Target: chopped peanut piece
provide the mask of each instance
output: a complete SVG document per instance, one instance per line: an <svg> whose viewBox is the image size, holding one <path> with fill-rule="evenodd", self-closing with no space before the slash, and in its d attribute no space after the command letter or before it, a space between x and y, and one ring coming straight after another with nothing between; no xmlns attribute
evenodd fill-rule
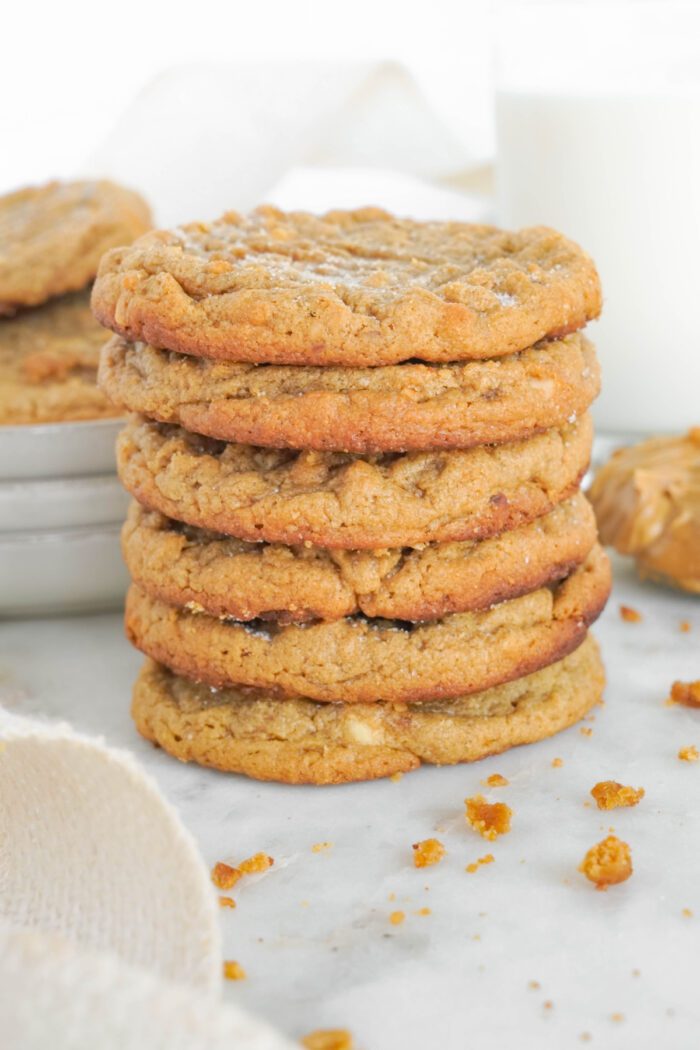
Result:
<svg viewBox="0 0 700 1050"><path fill-rule="evenodd" d="M473 873L477 871L480 866L486 865L494 862L496 858L491 854L487 854L476 861L466 866L465 870L469 873Z"/></svg>
<svg viewBox="0 0 700 1050"><path fill-rule="evenodd" d="M637 805L646 794L643 788L636 789L621 784L615 781L600 781L592 788L590 793L595 800L599 810L608 810L620 807L631 807Z"/></svg>
<svg viewBox="0 0 700 1050"><path fill-rule="evenodd" d="M212 881L217 888L222 890L231 889L238 881L242 876L242 871L223 862L218 862L212 870L211 875Z"/></svg>
<svg viewBox="0 0 700 1050"><path fill-rule="evenodd" d="M446 850L443 844L437 839L431 838L413 844L412 848L414 852L413 857L415 868L421 868L437 864L445 856Z"/></svg>
<svg viewBox="0 0 700 1050"><path fill-rule="evenodd" d="M550 765L554 768L561 768L563 765L563 759L555 756Z"/></svg>
<svg viewBox="0 0 700 1050"><path fill-rule="evenodd" d="M488 803L481 794L465 800L466 818L471 827L485 838L491 841L501 835L510 831L512 811L505 803Z"/></svg>
<svg viewBox="0 0 700 1050"><path fill-rule="evenodd" d="M300 1041L305 1050L353 1050L354 1042L351 1033L345 1029L325 1029L323 1030L316 1030L303 1037Z"/></svg>
<svg viewBox="0 0 700 1050"><path fill-rule="evenodd" d="M604 890L610 885L616 884L627 880L633 872L630 847L614 835L610 835L593 847L587 852L579 869L591 882L595 883L597 889Z"/></svg>
<svg viewBox="0 0 700 1050"><path fill-rule="evenodd" d="M634 608L624 605L620 605L619 609L621 618L626 622L634 623L639 622L643 619L642 615Z"/></svg>
<svg viewBox="0 0 700 1050"><path fill-rule="evenodd" d="M400 910L396 910L390 914L389 919L390 923L395 926L399 925L403 923L406 917L404 912Z"/></svg>
<svg viewBox="0 0 700 1050"><path fill-rule="evenodd" d="M268 870L274 863L273 858L261 852L260 852L238 864L239 871L244 874L259 873Z"/></svg>
<svg viewBox="0 0 700 1050"><path fill-rule="evenodd" d="M691 746L682 747L678 753L678 758L683 761L690 762L696 762L700 757L700 753L695 745L689 745Z"/></svg>
<svg viewBox="0 0 700 1050"><path fill-rule="evenodd" d="M669 702L673 704L678 704L693 708L700 708L700 680L690 682L675 681L672 685L669 698Z"/></svg>
<svg viewBox="0 0 700 1050"><path fill-rule="evenodd" d="M234 899L228 896L219 896L219 905L224 908L235 909L236 907L236 903Z"/></svg>
<svg viewBox="0 0 700 1050"><path fill-rule="evenodd" d="M238 962L230 960L223 962L223 975L226 980L242 980L246 978L246 972Z"/></svg>
<svg viewBox="0 0 700 1050"><path fill-rule="evenodd" d="M503 787L509 785L508 779L499 774L491 774L484 783L484 786L491 787Z"/></svg>

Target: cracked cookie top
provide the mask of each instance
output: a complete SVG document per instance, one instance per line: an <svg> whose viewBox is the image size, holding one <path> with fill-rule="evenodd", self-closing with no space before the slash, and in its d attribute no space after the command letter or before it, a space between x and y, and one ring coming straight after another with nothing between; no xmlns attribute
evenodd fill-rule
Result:
<svg viewBox="0 0 700 1050"><path fill-rule="evenodd" d="M397 218L375 207L316 215L265 206L246 216L231 211L212 224L194 223L169 231L153 231L128 248L116 248L103 258L93 293L93 308L101 322L126 338L159 347L217 359L284 364L373 366L415 359L437 362L477 359L517 352L542 339L573 332L600 313L601 291L594 263L577 245L545 226L510 233L490 226L450 222L418 222Z"/></svg>

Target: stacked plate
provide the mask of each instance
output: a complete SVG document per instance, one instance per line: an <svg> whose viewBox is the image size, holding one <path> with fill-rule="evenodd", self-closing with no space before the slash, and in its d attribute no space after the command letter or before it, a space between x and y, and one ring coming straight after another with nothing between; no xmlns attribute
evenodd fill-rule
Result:
<svg viewBox="0 0 700 1050"><path fill-rule="evenodd" d="M123 421L109 420L1 427L0 453L0 615L6 616L85 611L113 607L121 603L128 581L120 555L119 532L128 501L116 478L114 459L114 441Z"/></svg>

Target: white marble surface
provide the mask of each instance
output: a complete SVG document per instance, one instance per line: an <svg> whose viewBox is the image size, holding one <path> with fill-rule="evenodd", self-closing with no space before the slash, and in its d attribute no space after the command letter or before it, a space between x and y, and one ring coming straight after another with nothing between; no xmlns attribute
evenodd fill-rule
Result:
<svg viewBox="0 0 700 1050"><path fill-rule="evenodd" d="M130 686L141 659L123 641L118 615L0 623L0 702L21 712L61 718L133 751L156 778L197 838L207 862L267 851L277 860L272 871L237 887L238 908L221 912L227 956L243 963L249 979L226 987L226 993L296 1036L318 1026L343 1026L353 1030L359 1050L487 1050L576 1047L587 1032L594 1046L695 1048L700 1042L697 962L700 942L700 765L678 761L678 747L700 741L700 712L663 706L672 679L700 677L700 602L635 582L629 568L617 563L615 593L597 631L610 673L606 707L597 711L589 738L575 728L554 739L467 767L424 769L396 781L323 789L271 786L181 765L137 738L128 715ZM463 821L463 800L493 771L509 777L511 786L492 793L514 809L513 832L492 845L479 838ZM629 882L599 894L576 871L585 850L605 835L609 825L632 846L635 871ZM585 805L591 785L607 777L647 789L638 808L602 813ZM437 834L449 851L441 865L419 871L412 866L411 842ZM642 624L622 623L618 603L630 603L645 615ZM490 850L497 860L470 876L464 866ZM407 912L403 926L391 926L387 916L396 908ZM311 852L314 842L333 842L327 852ZM691 632L680 633L680 619L691 620ZM562 769L550 765L555 755L564 759Z"/></svg>

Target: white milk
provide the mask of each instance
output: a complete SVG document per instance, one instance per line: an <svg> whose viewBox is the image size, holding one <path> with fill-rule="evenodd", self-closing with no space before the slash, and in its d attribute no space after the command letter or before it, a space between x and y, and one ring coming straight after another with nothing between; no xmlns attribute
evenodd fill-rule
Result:
<svg viewBox="0 0 700 1050"><path fill-rule="evenodd" d="M604 34L588 7L577 27L570 22L552 28L551 8L544 24L561 35L568 24L580 66L572 72L568 56L550 46L551 63L536 62L501 77L497 101L499 222L510 228L539 223L554 226L578 241L593 255L601 274L605 300L602 320L590 328L603 365L603 392L595 408L598 425L609 430L662 431L700 424L700 62L692 59L699 37L683 42L679 21L647 25L645 34L617 52L613 29ZM624 35L634 23L627 19L624 5L618 8L617 30ZM607 49L596 62L596 50L602 37Z"/></svg>
<svg viewBox="0 0 700 1050"><path fill-rule="evenodd" d="M601 276L605 298L602 320L591 329L603 365L603 392L595 408L599 425L611 430L674 430L700 423L700 97L590 96L551 97L546 95L505 93L498 98L500 220L507 228L546 222L579 241L595 257Z"/></svg>

